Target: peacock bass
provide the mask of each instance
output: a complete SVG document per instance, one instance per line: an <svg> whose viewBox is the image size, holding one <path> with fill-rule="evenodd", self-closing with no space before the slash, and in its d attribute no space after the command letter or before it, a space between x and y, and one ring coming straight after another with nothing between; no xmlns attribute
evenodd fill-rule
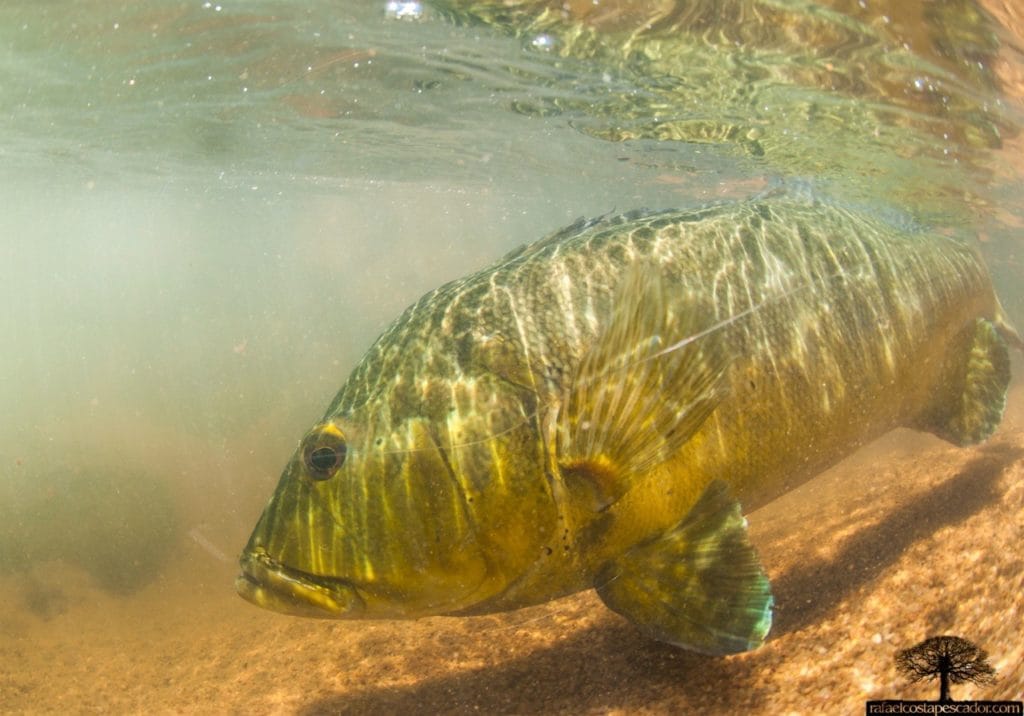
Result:
<svg viewBox="0 0 1024 716"><path fill-rule="evenodd" d="M749 200L667 212L635 212L579 222L505 256L491 266L430 292L406 310L371 346L317 424L302 439L242 554L237 592L259 606L291 614L341 618L395 618L478 614L520 608L588 588L655 639L714 655L760 646L770 629L772 606L770 584L750 542L740 507L753 509L802 483L864 443L897 426L913 426L963 446L988 438L1001 419L1009 377L1008 344L1022 341L1005 320L986 269L974 250L953 239L817 199L774 192Z"/></svg>

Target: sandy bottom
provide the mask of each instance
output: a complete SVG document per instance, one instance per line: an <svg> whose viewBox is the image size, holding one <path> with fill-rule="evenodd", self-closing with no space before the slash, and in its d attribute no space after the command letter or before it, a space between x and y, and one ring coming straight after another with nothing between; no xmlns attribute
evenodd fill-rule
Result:
<svg viewBox="0 0 1024 716"><path fill-rule="evenodd" d="M216 560L191 540L183 541L181 559L158 580L129 598L99 591L88 575L53 562L36 569L32 585L9 576L0 585L0 712L293 713L863 713L863 701L875 698L936 698L937 684L908 685L893 668L894 653L931 635L952 632L985 647L1001 678L993 686L953 686L954 698L1020 698L1024 690L1024 555L1024 389L1016 389L1003 427L985 446L959 450L929 437L899 430L750 517L754 538L773 581L777 604L775 624L769 643L755 652L724 658L702 657L646 640L589 592L510 614L472 618L434 618L411 622L328 622L279 616L248 605L233 594L234 565Z"/></svg>

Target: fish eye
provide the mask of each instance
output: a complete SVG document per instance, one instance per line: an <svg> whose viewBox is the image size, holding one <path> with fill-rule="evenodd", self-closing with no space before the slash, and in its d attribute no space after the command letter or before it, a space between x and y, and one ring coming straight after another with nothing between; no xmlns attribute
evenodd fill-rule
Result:
<svg viewBox="0 0 1024 716"><path fill-rule="evenodd" d="M340 432L333 425L312 434L303 449L303 461L310 478L320 481L330 479L344 463L347 452L347 447L345 441Z"/></svg>

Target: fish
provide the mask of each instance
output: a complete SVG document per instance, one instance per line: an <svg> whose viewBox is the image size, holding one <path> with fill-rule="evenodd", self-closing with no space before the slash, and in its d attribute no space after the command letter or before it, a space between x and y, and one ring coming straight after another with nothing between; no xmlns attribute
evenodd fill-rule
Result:
<svg viewBox="0 0 1024 716"><path fill-rule="evenodd" d="M652 639L715 656L755 649L768 638L773 608L771 585L748 534L745 514L803 483L865 443L900 425L926 431L961 446L989 438L1002 418L1010 376L1009 347L1024 345L1004 315L985 264L973 248L957 239L868 210L782 191L682 210L634 211L581 221L507 254L491 266L432 290L404 311L367 350L316 425L301 439L240 557L239 595L261 607L292 615L352 619L408 619L434 615L462 616L513 610L589 589Z"/></svg>

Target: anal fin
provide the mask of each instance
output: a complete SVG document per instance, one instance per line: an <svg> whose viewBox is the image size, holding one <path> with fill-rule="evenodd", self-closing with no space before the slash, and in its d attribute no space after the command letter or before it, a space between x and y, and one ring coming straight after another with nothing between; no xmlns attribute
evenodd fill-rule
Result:
<svg viewBox="0 0 1024 716"><path fill-rule="evenodd" d="M655 639L700 652L717 655L740 652L761 646L770 628L773 600L768 579L747 536L747 524L736 501L731 499L724 482L714 481L682 522L655 538L637 545L604 566L596 577L596 589L605 603Z"/></svg>

